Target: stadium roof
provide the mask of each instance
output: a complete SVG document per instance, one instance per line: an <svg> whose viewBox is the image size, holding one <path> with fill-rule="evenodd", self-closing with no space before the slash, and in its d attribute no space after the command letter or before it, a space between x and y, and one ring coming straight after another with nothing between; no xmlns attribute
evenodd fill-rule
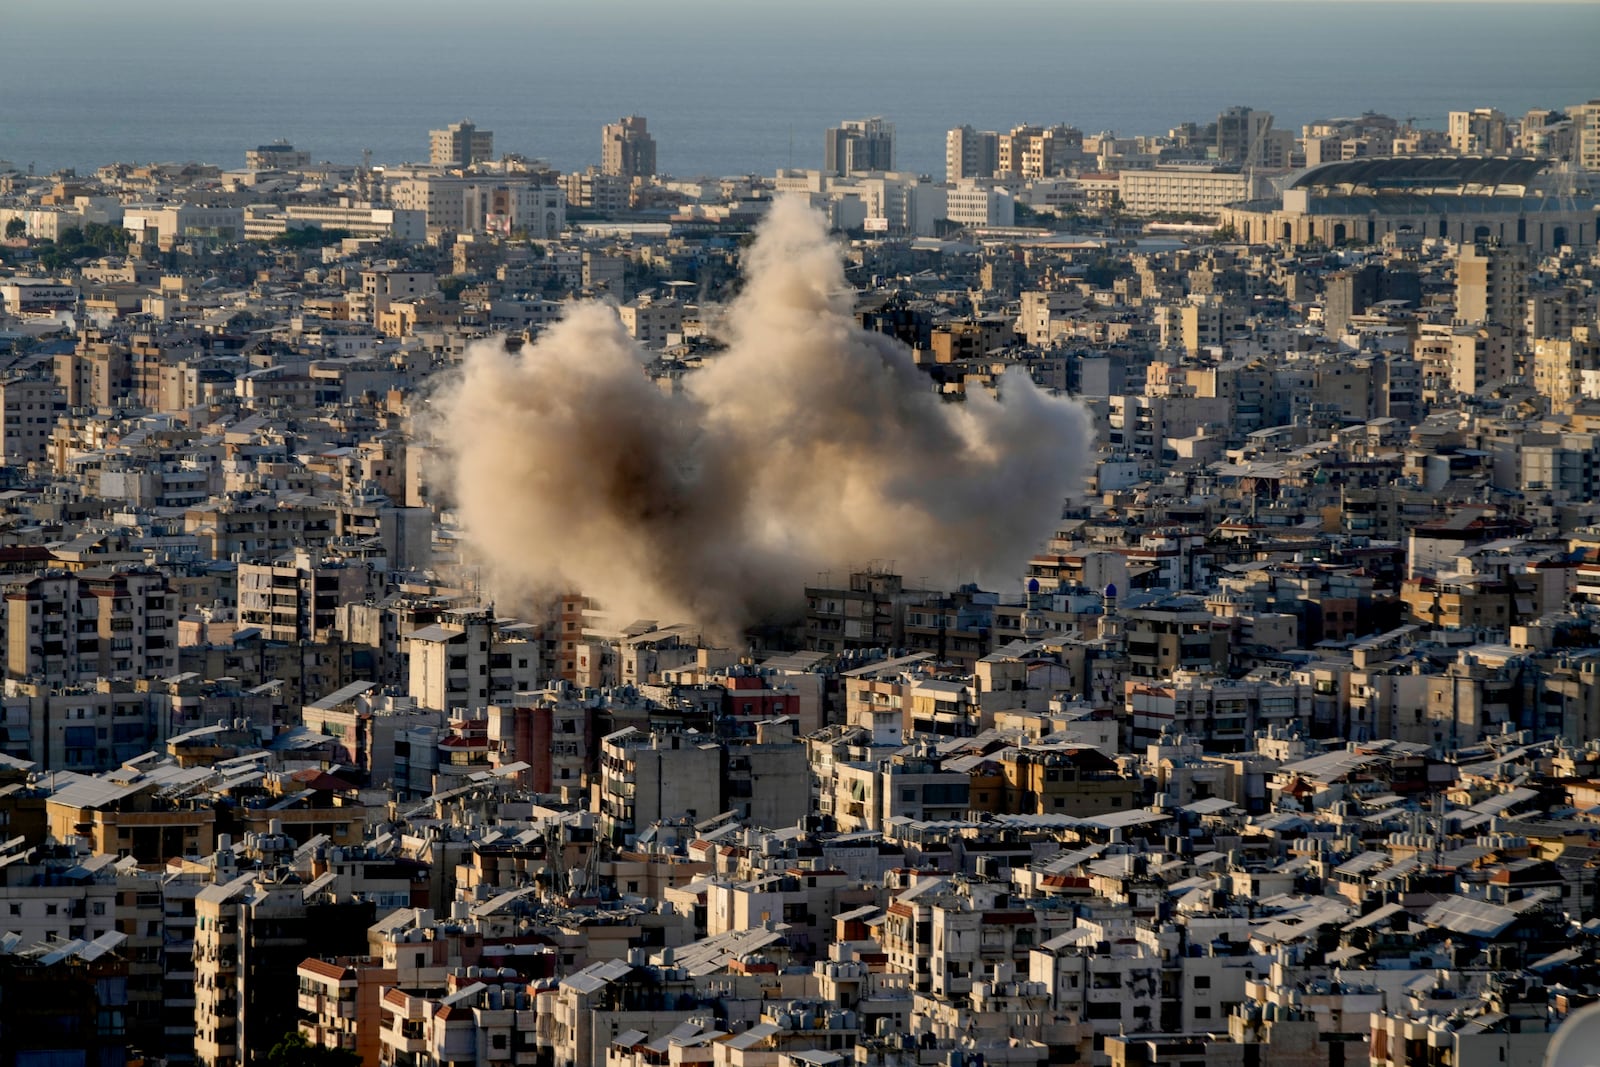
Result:
<svg viewBox="0 0 1600 1067"><path fill-rule="evenodd" d="M1499 157L1474 157L1399 156L1363 158L1325 163L1308 169L1296 177L1288 188L1359 186L1373 188L1436 188L1444 186L1469 186L1525 185L1548 164L1548 160Z"/></svg>

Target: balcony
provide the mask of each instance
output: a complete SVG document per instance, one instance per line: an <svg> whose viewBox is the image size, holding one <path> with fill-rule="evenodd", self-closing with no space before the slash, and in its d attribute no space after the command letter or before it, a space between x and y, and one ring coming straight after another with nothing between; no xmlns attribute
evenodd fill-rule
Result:
<svg viewBox="0 0 1600 1067"><path fill-rule="evenodd" d="M426 1037L421 1034L420 1030L415 1036L408 1036L408 1032L385 1031L382 1036L382 1041L385 1046L401 1053L424 1053L428 1051L429 1042Z"/></svg>

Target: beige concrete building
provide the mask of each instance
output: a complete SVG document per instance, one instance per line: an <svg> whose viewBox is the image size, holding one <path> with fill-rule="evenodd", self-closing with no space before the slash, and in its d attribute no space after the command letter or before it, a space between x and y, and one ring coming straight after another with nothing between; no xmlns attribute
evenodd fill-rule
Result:
<svg viewBox="0 0 1600 1067"><path fill-rule="evenodd" d="M1457 327L1451 337L1449 386L1454 392L1469 394L1505 381L1517 372L1517 356L1519 349L1512 331L1499 325Z"/></svg>
<svg viewBox="0 0 1600 1067"><path fill-rule="evenodd" d="M259 627L266 639L274 641L322 641L333 631L340 604L363 600L374 591L372 570L360 562L322 559L314 550L300 549L287 558L268 561L241 562L237 570L239 617L241 625Z"/></svg>
<svg viewBox="0 0 1600 1067"><path fill-rule="evenodd" d="M1083 158L1083 132L1067 125L1056 125L1051 127L1019 126L997 137L995 174L1028 180L1043 178L1063 173L1070 164Z"/></svg>
<svg viewBox="0 0 1600 1067"><path fill-rule="evenodd" d="M437 167L467 167L475 163L490 161L493 157L493 135L491 131L480 130L469 120L462 120L443 129L430 130L430 165Z"/></svg>
<svg viewBox="0 0 1600 1067"><path fill-rule="evenodd" d="M311 162L310 153L295 149L289 142L280 140L268 145L261 145L245 152L245 168L251 171L274 170L291 170L310 166Z"/></svg>
<svg viewBox="0 0 1600 1067"><path fill-rule="evenodd" d="M1590 326L1576 326L1567 338L1541 337L1533 341L1533 364L1532 377L1535 390L1550 402L1551 411L1557 413L1571 413L1580 399L1600 399L1600 330Z"/></svg>
<svg viewBox="0 0 1600 1067"><path fill-rule="evenodd" d="M173 672L177 665L177 604L164 575L157 571L123 566L86 569L72 574L52 570L25 577L5 589L6 676L15 679L47 678L58 684L85 684L101 678L150 678Z"/></svg>
<svg viewBox="0 0 1600 1067"><path fill-rule="evenodd" d="M1520 347L1525 340L1529 261L1526 249L1520 246L1503 246L1477 243L1463 249L1456 265L1456 321L1470 326L1495 325L1507 328L1511 332L1513 343Z"/></svg>
<svg viewBox="0 0 1600 1067"><path fill-rule="evenodd" d="M575 171L564 176L563 182L567 201L572 207L604 213L619 212L628 209L630 194L630 181L618 175L606 174L596 167L590 167L582 171Z"/></svg>
<svg viewBox="0 0 1600 1067"><path fill-rule="evenodd" d="M1451 148L1462 155L1496 155L1504 153L1508 148L1507 119L1503 112L1490 108L1479 108L1465 111L1453 111L1448 114L1448 135Z"/></svg>
<svg viewBox="0 0 1600 1067"><path fill-rule="evenodd" d="M655 139L648 132L646 119L641 116L627 116L614 123L604 125L602 132L602 173L630 180L654 175L657 170Z"/></svg>

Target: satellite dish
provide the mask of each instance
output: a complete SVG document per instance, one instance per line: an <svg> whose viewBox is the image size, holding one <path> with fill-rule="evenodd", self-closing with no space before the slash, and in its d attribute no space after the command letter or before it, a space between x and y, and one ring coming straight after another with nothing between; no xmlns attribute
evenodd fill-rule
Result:
<svg viewBox="0 0 1600 1067"><path fill-rule="evenodd" d="M1600 1002L1586 1006L1568 1016L1555 1033L1548 1047L1544 1060L1545 1067L1600 1067L1600 1026Z"/></svg>

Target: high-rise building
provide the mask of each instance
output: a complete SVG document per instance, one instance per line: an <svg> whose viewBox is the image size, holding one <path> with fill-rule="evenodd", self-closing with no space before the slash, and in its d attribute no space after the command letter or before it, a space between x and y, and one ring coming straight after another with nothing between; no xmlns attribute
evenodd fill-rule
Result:
<svg viewBox="0 0 1600 1067"><path fill-rule="evenodd" d="M1216 125L1216 151L1218 160L1246 165L1265 165L1265 140L1272 128L1273 117L1270 112L1256 110L1243 106L1234 106L1219 114Z"/></svg>
<svg viewBox="0 0 1600 1067"><path fill-rule="evenodd" d="M947 131L946 144L946 181L957 182L970 179L994 177L997 168L999 135L994 131L977 131L967 124Z"/></svg>
<svg viewBox="0 0 1600 1067"><path fill-rule="evenodd" d="M1067 169L1070 163L1082 155L1083 136L1081 130L1065 125L1043 127L1023 125L997 137L996 174L1027 179L1035 179L1061 174Z"/></svg>
<svg viewBox="0 0 1600 1067"><path fill-rule="evenodd" d="M641 116L628 116L603 127L601 173L628 179L650 176L656 173L656 142L648 132L646 119Z"/></svg>
<svg viewBox="0 0 1600 1067"><path fill-rule="evenodd" d="M22 467L31 462L43 462L46 458L49 439L57 418L65 406L65 399L56 381L49 378L15 374L0 380L0 423L5 433L0 439L0 463L8 467Z"/></svg>
<svg viewBox="0 0 1600 1067"><path fill-rule="evenodd" d="M1481 243L1464 248L1457 263L1456 292L1456 320L1469 324L1494 323L1515 327L1524 320L1527 297L1527 277L1529 266L1526 250L1518 246L1501 246Z"/></svg>
<svg viewBox="0 0 1600 1067"><path fill-rule="evenodd" d="M1528 291L1529 258L1524 246L1503 246L1480 243L1464 248L1457 262L1456 283L1456 322L1470 326L1500 326L1509 331L1509 339L1519 358L1523 358L1526 339L1526 310Z"/></svg>
<svg viewBox="0 0 1600 1067"><path fill-rule="evenodd" d="M451 124L442 130L430 130L430 165L438 167L466 166L493 159L493 132L480 130L469 120Z"/></svg>
<svg viewBox="0 0 1600 1067"><path fill-rule="evenodd" d="M824 171L832 176L878 171L892 171L894 167L894 125L879 116L860 120L846 120L837 127L826 130Z"/></svg>
<svg viewBox="0 0 1600 1067"><path fill-rule="evenodd" d="M1574 128L1575 143L1574 157L1580 166L1592 170L1600 170L1600 97L1568 109Z"/></svg>
<svg viewBox="0 0 1600 1067"><path fill-rule="evenodd" d="M1451 111L1448 116L1448 136L1452 150L1465 155L1492 155L1505 153L1508 144L1506 116L1497 109L1479 108L1468 111Z"/></svg>

